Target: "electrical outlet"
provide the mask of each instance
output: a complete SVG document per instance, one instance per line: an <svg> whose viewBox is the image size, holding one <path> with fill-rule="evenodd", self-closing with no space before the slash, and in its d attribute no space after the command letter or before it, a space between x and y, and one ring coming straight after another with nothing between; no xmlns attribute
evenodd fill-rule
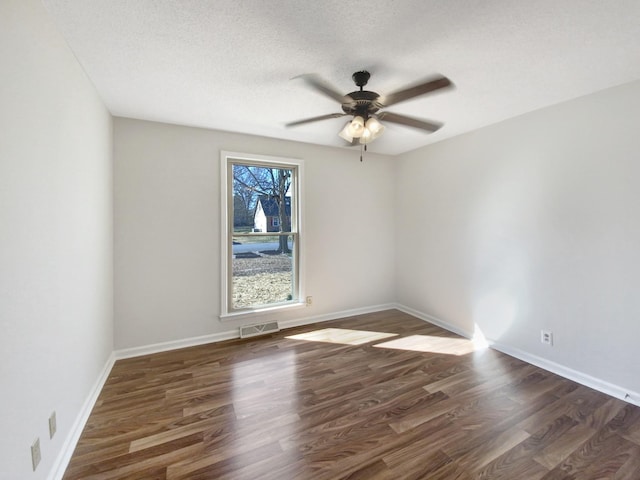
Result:
<svg viewBox="0 0 640 480"><path fill-rule="evenodd" d="M541 343L551 346L553 346L553 333L549 330L541 330Z"/></svg>
<svg viewBox="0 0 640 480"><path fill-rule="evenodd" d="M306 299L306 306L312 306L313 304L313 297L311 296L307 296Z"/></svg>
<svg viewBox="0 0 640 480"><path fill-rule="evenodd" d="M31 448L32 463L33 471L35 471L41 459L40 443L39 438L36 438L36 439L32 445Z"/></svg>
<svg viewBox="0 0 640 480"><path fill-rule="evenodd" d="M53 411L49 418L49 428L50 438L53 438L57 430L57 426L56 413L57 412Z"/></svg>

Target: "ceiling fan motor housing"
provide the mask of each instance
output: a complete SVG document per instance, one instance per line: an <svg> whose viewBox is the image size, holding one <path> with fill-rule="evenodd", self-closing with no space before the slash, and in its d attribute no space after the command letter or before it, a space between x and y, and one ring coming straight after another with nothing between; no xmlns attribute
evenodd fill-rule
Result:
<svg viewBox="0 0 640 480"><path fill-rule="evenodd" d="M352 78L357 87L361 90L352 92L346 95L345 100L342 104L342 109L347 115L361 116L366 120L370 115L374 114L384 106L378 102L379 96L376 92L364 91L363 87L367 84L371 74L367 70L364 70L353 73Z"/></svg>
<svg viewBox="0 0 640 480"><path fill-rule="evenodd" d="M380 95L375 92L367 91L355 91L347 94L345 102L342 105L342 110L349 115L359 115L365 117L376 113L382 106L378 100Z"/></svg>

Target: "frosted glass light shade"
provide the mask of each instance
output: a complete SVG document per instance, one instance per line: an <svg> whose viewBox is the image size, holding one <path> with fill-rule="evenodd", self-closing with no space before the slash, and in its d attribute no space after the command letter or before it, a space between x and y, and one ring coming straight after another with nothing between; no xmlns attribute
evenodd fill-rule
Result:
<svg viewBox="0 0 640 480"><path fill-rule="evenodd" d="M353 141L353 137L350 133L350 123L352 122L347 122L344 127L339 133L338 135L346 141L350 143Z"/></svg>
<svg viewBox="0 0 640 480"><path fill-rule="evenodd" d="M352 120L349 125L349 134L355 138L359 138L362 134L364 129L365 123L363 117L359 116L355 116Z"/></svg>
<svg viewBox="0 0 640 480"><path fill-rule="evenodd" d="M385 128L375 117L371 117L365 122L362 116L355 116L349 123L348 121L338 135L349 143L352 143L354 138L358 138L361 144L366 144L381 136Z"/></svg>
<svg viewBox="0 0 640 480"><path fill-rule="evenodd" d="M375 139L382 135L385 128L375 117L370 117L366 123L366 129L370 130L371 136L371 140Z"/></svg>
<svg viewBox="0 0 640 480"><path fill-rule="evenodd" d="M361 136L360 135L359 143L362 144L367 144L374 139L371 131L366 127L365 127Z"/></svg>

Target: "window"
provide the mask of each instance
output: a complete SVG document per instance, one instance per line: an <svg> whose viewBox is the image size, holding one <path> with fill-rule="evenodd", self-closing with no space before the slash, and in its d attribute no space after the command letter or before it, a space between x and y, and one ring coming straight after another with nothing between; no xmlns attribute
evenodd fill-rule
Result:
<svg viewBox="0 0 640 480"><path fill-rule="evenodd" d="M301 225L300 200L302 162L298 160L222 152L222 317L251 314L269 309L288 308L294 305L301 305L301 252L300 230Z"/></svg>

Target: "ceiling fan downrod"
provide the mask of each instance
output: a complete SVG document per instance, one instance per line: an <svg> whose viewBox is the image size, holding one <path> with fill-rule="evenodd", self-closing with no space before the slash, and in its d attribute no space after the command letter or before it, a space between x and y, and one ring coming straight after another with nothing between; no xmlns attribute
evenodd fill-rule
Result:
<svg viewBox="0 0 640 480"><path fill-rule="evenodd" d="M364 71L360 71L353 73L352 78L354 82L360 89L360 91L363 91L363 87L367 84L370 77L370 73L368 71L362 70Z"/></svg>

